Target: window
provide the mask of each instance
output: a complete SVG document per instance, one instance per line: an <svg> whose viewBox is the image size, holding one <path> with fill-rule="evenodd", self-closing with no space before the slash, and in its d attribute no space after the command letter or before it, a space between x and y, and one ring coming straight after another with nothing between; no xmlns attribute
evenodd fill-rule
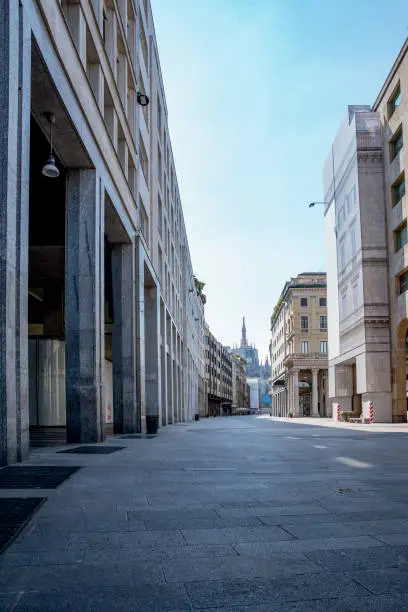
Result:
<svg viewBox="0 0 408 612"><path fill-rule="evenodd" d="M345 205L339 210L338 217L338 229L340 229L345 221L346 217L346 205Z"/></svg>
<svg viewBox="0 0 408 612"><path fill-rule="evenodd" d="M326 307L327 305L327 298L320 298L319 301L319 306L322 307Z"/></svg>
<svg viewBox="0 0 408 612"><path fill-rule="evenodd" d="M352 227L350 231L351 243L351 252L353 258L356 254L356 234L355 227Z"/></svg>
<svg viewBox="0 0 408 612"><path fill-rule="evenodd" d="M160 103L159 95L157 95L157 127L159 134L159 138L161 138L161 134L162 118L161 104Z"/></svg>
<svg viewBox="0 0 408 612"><path fill-rule="evenodd" d="M320 344L320 352L326 354L327 354L327 341L321 341Z"/></svg>
<svg viewBox="0 0 408 612"><path fill-rule="evenodd" d="M304 354L309 352L308 349L308 341L302 341L301 344L301 353Z"/></svg>
<svg viewBox="0 0 408 612"><path fill-rule="evenodd" d="M157 151L158 157L158 177L160 185L162 184L162 158L159 146Z"/></svg>
<svg viewBox="0 0 408 612"><path fill-rule="evenodd" d="M158 263L159 269L158 274L160 285L162 282L162 270L163 262L162 251L159 245L158 250Z"/></svg>
<svg viewBox="0 0 408 612"><path fill-rule="evenodd" d="M300 298L300 303L301 307L307 307L308 303L308 302L307 298Z"/></svg>
<svg viewBox="0 0 408 612"><path fill-rule="evenodd" d="M142 138L140 137L139 153L140 159L140 163L143 175L147 186L148 186L148 160L146 151Z"/></svg>
<svg viewBox="0 0 408 612"><path fill-rule="evenodd" d="M140 26L140 41L142 52L143 57L147 73L149 72L148 55L148 48L144 27L142 21L143 20L139 20Z"/></svg>
<svg viewBox="0 0 408 612"><path fill-rule="evenodd" d="M408 271L405 272L399 276L399 293L401 294L407 291L408 289Z"/></svg>
<svg viewBox="0 0 408 612"><path fill-rule="evenodd" d="M159 195L158 197L158 231L160 235L161 236L162 236L163 220L163 210L162 203Z"/></svg>
<svg viewBox="0 0 408 612"><path fill-rule="evenodd" d="M146 211L146 210L141 199L140 200L140 228L143 235L147 243L148 243L148 232L149 234L148 225L148 217Z"/></svg>
<svg viewBox="0 0 408 612"><path fill-rule="evenodd" d="M353 300L353 306L354 312L358 310L358 285L356 284L352 286Z"/></svg>
<svg viewBox="0 0 408 612"><path fill-rule="evenodd" d="M341 306L341 310L343 318L345 318L347 314L347 292L343 294L342 295Z"/></svg>
<svg viewBox="0 0 408 612"><path fill-rule="evenodd" d="M397 251L402 248L407 244L407 223L405 222L399 229L394 232L394 234L395 250Z"/></svg>
<svg viewBox="0 0 408 612"><path fill-rule="evenodd" d="M390 141L390 160L392 161L399 153L403 147L403 141L402 124L397 130L396 132Z"/></svg>
<svg viewBox="0 0 408 612"><path fill-rule="evenodd" d="M401 175L395 182L392 186L392 202L393 206L397 205L405 194L405 177L403 172Z"/></svg>
<svg viewBox="0 0 408 612"><path fill-rule="evenodd" d="M400 83L398 83L388 103L388 117L390 118L401 103L401 92Z"/></svg>
<svg viewBox="0 0 408 612"><path fill-rule="evenodd" d="M344 269L345 265L345 240L343 239L340 244L340 271Z"/></svg>
<svg viewBox="0 0 408 612"><path fill-rule="evenodd" d="M320 318L320 330L323 331L327 330L327 316L325 315L321 315Z"/></svg>
<svg viewBox="0 0 408 612"><path fill-rule="evenodd" d="M306 315L302 315L301 318L301 330L304 331L308 331L308 316Z"/></svg>

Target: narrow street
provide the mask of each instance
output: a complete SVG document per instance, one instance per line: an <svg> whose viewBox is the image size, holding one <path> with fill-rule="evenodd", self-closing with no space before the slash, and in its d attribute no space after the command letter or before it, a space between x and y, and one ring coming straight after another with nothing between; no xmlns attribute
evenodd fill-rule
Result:
<svg viewBox="0 0 408 612"><path fill-rule="evenodd" d="M0 497L48 497L18 538L0 556L0 610L31 611L160 611L193 610L249 612L408 610L408 513L407 434L341 430L253 417L229 417L176 425L161 430L155 438L110 437L103 447L123 447L109 455L58 453L66 447L36 450L24 465L82 466L56 489L0 489Z"/></svg>

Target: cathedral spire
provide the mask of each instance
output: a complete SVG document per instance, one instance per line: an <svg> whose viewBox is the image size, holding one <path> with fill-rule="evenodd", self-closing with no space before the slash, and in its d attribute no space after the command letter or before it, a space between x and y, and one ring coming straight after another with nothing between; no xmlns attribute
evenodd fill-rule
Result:
<svg viewBox="0 0 408 612"><path fill-rule="evenodd" d="M246 327L245 322L245 315L243 318L242 331L241 344L241 348L243 348L247 347Z"/></svg>

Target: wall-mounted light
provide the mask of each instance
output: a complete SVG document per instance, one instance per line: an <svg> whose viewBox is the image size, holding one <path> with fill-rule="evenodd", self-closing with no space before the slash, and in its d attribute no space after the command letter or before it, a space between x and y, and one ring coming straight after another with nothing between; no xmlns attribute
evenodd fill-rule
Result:
<svg viewBox="0 0 408 612"><path fill-rule="evenodd" d="M139 92L137 92L137 102L140 106L145 107L143 106L148 106L149 102L150 102L149 98L146 94Z"/></svg>
<svg viewBox="0 0 408 612"><path fill-rule="evenodd" d="M42 169L42 174L48 178L57 178L60 173L58 169L55 164L55 159L53 155L52 135L53 125L55 122L55 115L52 113L44 113L49 122L50 126L50 156L46 163Z"/></svg>

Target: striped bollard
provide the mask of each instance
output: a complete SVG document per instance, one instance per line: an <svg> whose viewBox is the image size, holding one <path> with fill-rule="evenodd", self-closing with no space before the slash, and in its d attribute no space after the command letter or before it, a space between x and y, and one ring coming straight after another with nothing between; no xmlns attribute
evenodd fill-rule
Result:
<svg viewBox="0 0 408 612"><path fill-rule="evenodd" d="M341 411L340 404L337 404L337 421L340 421L341 419Z"/></svg>
<svg viewBox="0 0 408 612"><path fill-rule="evenodd" d="M369 422L372 423L374 422L374 410L373 403L371 400L369 403Z"/></svg>

